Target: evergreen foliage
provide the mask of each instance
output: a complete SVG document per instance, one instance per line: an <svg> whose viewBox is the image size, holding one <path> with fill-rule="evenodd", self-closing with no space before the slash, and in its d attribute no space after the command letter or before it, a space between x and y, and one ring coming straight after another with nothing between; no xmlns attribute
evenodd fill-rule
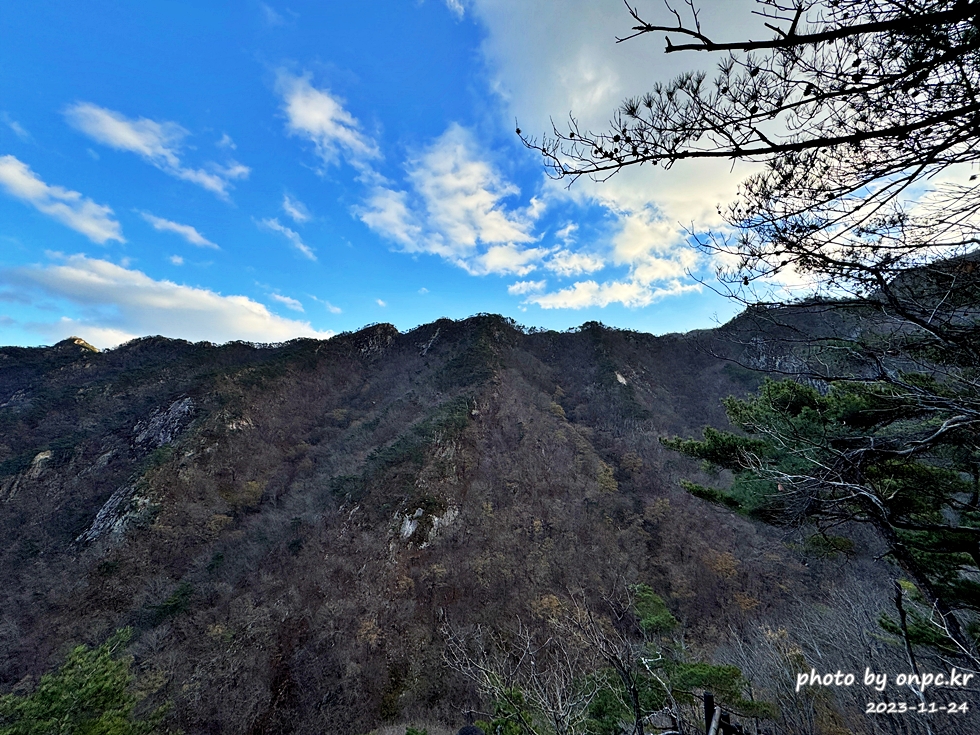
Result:
<svg viewBox="0 0 980 735"><path fill-rule="evenodd" d="M57 671L43 675L34 691L25 695L10 694L0 697L0 735L148 735L159 732L163 709L159 709L144 717L137 717L134 713L138 700L132 689L135 676L130 672L131 659L120 654L129 639L132 631L123 628L96 649L83 645L74 648Z"/></svg>
<svg viewBox="0 0 980 735"><path fill-rule="evenodd" d="M962 631L960 620L971 621L980 609L980 509L976 493L978 452L976 429L952 411L918 404L886 382L833 382L825 394L790 379L765 382L757 394L747 399L730 398L724 403L731 421L744 435L705 429L703 441L664 439L667 446L736 473L731 488L705 488L689 483L685 486L697 496L738 509L751 507L755 514L779 523L813 522L819 532L812 542L813 549L848 551L851 545L825 532L851 520L871 525L887 545L890 555L921 592L928 606L935 606L948 631L948 635L916 636L920 640L953 642L970 653L977 642ZM905 380L925 384L932 376L909 376Z"/></svg>
<svg viewBox="0 0 980 735"><path fill-rule="evenodd" d="M536 633L523 626L517 634L496 631L487 638L481 632L469 642L449 632L447 659L451 666L472 679L492 700L493 718L479 723L485 732L503 735L620 735L627 732L644 732L644 723L656 715L668 718L681 731L697 722L702 692L709 691L730 711L744 717L774 718L779 714L773 704L748 698L749 684L739 667L691 660L673 633L679 624L661 597L647 584L638 584L629 588L626 608L606 600L609 613L602 616L581 600L562 603L553 597L546 627ZM483 650L471 651L472 644Z"/></svg>
<svg viewBox="0 0 980 735"><path fill-rule="evenodd" d="M963 630L980 609L980 372L980 280L977 276L980 187L972 168L980 158L978 71L980 5L968 0L822 0L781 3L759 0L757 12L774 35L768 39L722 39L703 26L694 2L660 20L643 18L638 7L626 5L634 23L630 38L667 34L666 53L693 51L721 54L716 77L693 70L621 104L606 131L586 130L573 118L539 142L517 131L557 177L605 179L627 166L673 165L691 157L745 160L761 164L725 212L729 228L694 236L704 251L717 259L719 279L730 296L754 308L754 316L781 329L793 353L789 362L764 365L797 378L765 384L754 398L726 402L729 418L743 435L707 430L702 441L670 440L666 445L736 474L733 485L724 490L689 483L685 487L697 496L776 523L816 521L819 532L853 520L872 526L958 650L976 658L976 642ZM813 314L835 312L848 334L814 334L791 319L807 309ZM794 300L792 283L802 286L803 298Z"/></svg>
<svg viewBox="0 0 980 735"><path fill-rule="evenodd" d="M678 622L669 610L661 597L653 592L652 588L644 584L634 585L633 592L635 596L633 604L640 629L647 635L664 634L675 628Z"/></svg>

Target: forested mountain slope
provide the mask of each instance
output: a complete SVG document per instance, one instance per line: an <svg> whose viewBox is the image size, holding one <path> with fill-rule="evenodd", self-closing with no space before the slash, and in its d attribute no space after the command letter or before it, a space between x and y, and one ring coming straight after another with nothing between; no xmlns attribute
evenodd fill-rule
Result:
<svg viewBox="0 0 980 735"><path fill-rule="evenodd" d="M458 322L443 320L403 333L383 324L325 341L300 340L276 346L191 344L152 336L100 354L70 339L49 348L0 348L0 638L0 692L26 688L79 641L97 645L119 627L132 626L131 655L148 706L170 701L168 723L189 733L366 732L387 722L461 723L465 709L482 707L469 683L444 665L441 629L532 618L541 599L645 583L661 595L680 624L691 659L730 658L762 689L791 675L731 647L765 630L786 632L800 610L831 602L818 616L833 636L842 637L841 621L874 620L878 612L841 590L873 588L872 561L809 556L791 531L759 524L696 499L677 488L680 476L697 476L697 466L658 443L663 435L696 435L704 425L727 426L720 398L754 390L763 374L722 358L730 354L758 367L775 366L779 348L745 318L718 330L659 337L588 324L571 333L528 332L500 317L484 315Z"/></svg>

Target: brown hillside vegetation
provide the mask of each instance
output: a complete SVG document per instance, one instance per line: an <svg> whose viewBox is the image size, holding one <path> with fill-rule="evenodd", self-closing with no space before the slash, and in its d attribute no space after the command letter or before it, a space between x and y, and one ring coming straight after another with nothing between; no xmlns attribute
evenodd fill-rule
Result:
<svg viewBox="0 0 980 735"><path fill-rule="evenodd" d="M698 434L704 425L727 426L720 398L753 390L763 376L715 355L736 351L762 367L785 364L761 348L776 349L744 319L721 330L657 337L590 324L569 333L524 331L502 317L480 316L458 322L441 320L405 333L383 324L325 341L299 340L275 346L193 344L151 336L99 354L70 339L49 348L0 348L0 590L0 693L25 690L77 643L99 644L120 627L132 626L136 677L147 710L169 701L168 724L187 733L363 733L387 725L459 728L466 710L487 711L471 684L444 664L442 628L448 623L460 630L534 620L547 601L581 594L594 599L640 582L653 588L680 622L679 636L689 659L737 664L760 697L781 707L771 732L874 732L859 691L793 697L794 674L802 665L862 671L872 650L894 662L874 625L886 603L888 574L871 550L850 560L807 547L795 531L766 526L694 498L678 488L679 477L698 477L698 466L661 446L660 436Z"/></svg>

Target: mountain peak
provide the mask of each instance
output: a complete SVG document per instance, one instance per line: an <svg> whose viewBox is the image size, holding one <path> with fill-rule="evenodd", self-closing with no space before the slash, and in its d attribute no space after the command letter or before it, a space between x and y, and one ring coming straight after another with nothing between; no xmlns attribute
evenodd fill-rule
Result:
<svg viewBox="0 0 980 735"><path fill-rule="evenodd" d="M85 340L77 336L70 336L56 343L53 347L63 349L70 348L77 346L95 353L99 353L100 350Z"/></svg>

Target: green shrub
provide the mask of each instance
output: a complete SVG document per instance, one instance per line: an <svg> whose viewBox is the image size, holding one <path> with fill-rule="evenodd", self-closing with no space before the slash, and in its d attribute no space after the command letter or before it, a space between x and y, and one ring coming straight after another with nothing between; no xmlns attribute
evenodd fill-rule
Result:
<svg viewBox="0 0 980 735"><path fill-rule="evenodd" d="M150 627L155 627L169 618L178 616L189 609L190 601L194 591L193 586L187 581L180 583L172 594L160 604L148 606L148 620Z"/></svg>
<svg viewBox="0 0 980 735"><path fill-rule="evenodd" d="M822 558L833 558L840 554L848 556L853 552L855 544L853 540L844 537L822 534L816 534L807 538L804 545L806 550Z"/></svg>
<svg viewBox="0 0 980 735"><path fill-rule="evenodd" d="M148 735L159 731L159 724L164 712L162 707L141 720L132 714L138 699L131 691L135 676L130 672L131 658L119 655L131 636L131 629L122 629L95 650L83 645L72 650L64 664L55 672L44 674L34 691L24 696L10 694L0 697L0 735Z"/></svg>
<svg viewBox="0 0 980 735"><path fill-rule="evenodd" d="M661 597L655 594L650 586L643 584L633 586L634 597L634 608L638 617L641 629L648 634L658 634L668 632L677 625L677 619L672 615Z"/></svg>

